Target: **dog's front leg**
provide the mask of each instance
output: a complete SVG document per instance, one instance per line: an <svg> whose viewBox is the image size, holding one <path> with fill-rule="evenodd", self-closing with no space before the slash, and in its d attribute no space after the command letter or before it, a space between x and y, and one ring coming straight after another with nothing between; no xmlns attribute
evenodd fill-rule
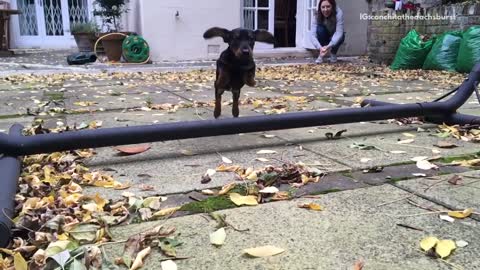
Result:
<svg viewBox="0 0 480 270"><path fill-rule="evenodd" d="M240 94L240 89L232 89L233 102L232 109L232 114L234 117L238 117L239 115L239 103L238 105Z"/></svg>
<svg viewBox="0 0 480 270"><path fill-rule="evenodd" d="M222 94L224 93L224 89L218 88L216 86L215 91L215 104L214 113L214 117L217 118L221 115L221 108Z"/></svg>
<svg viewBox="0 0 480 270"><path fill-rule="evenodd" d="M255 76L255 69L252 69L245 73L245 77L244 80L247 85L251 87L254 87L256 85Z"/></svg>

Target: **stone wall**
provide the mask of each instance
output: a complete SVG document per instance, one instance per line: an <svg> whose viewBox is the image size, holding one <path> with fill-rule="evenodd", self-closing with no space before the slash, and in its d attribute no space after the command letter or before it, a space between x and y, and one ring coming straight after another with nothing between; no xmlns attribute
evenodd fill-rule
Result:
<svg viewBox="0 0 480 270"><path fill-rule="evenodd" d="M415 16L419 15L428 16L448 16L448 18L443 20L423 19L413 19L406 17L399 19L404 13L391 10L383 10L371 12L370 16L386 16L395 17L398 19L380 20L375 20L374 17L369 18L367 37L368 42L367 51L370 58L373 62L378 63L390 64L395 55L401 40L411 29L415 29L421 34L429 36L442 33L448 30L464 30L473 25L480 25L480 3L467 4L457 4L445 6L438 6L426 9L420 9L416 11L407 11L404 15L411 16Z"/></svg>

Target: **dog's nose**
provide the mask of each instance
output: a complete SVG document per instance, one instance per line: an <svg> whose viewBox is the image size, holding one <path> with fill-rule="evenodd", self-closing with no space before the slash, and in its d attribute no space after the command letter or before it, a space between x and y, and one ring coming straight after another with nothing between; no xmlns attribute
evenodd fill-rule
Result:
<svg viewBox="0 0 480 270"><path fill-rule="evenodd" d="M246 55L250 54L250 50L245 48L241 50L242 52L242 54Z"/></svg>

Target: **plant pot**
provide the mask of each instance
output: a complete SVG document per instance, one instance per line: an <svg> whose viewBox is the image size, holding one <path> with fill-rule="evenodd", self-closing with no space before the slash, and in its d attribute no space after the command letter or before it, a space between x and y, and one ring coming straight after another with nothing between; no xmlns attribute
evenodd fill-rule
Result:
<svg viewBox="0 0 480 270"><path fill-rule="evenodd" d="M97 39L97 38L94 33L72 33L76 42L79 52L93 52L94 48L94 45Z"/></svg>
<svg viewBox="0 0 480 270"><path fill-rule="evenodd" d="M122 54L122 44L125 38L125 36L117 34L113 34L109 35L109 33L100 36L103 47L109 61L119 62L121 58Z"/></svg>

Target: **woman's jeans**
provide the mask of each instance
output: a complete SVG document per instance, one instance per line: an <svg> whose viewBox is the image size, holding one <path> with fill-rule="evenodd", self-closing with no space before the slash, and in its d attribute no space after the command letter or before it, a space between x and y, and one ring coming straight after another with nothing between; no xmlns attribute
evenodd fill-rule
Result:
<svg viewBox="0 0 480 270"><path fill-rule="evenodd" d="M325 26L321 24L320 24L318 25L317 26L317 38L321 45L325 46L329 44L333 35L334 34L330 34ZM340 46L344 43L345 39L345 32L344 32L340 39L339 43L333 46L332 45L331 52L333 54L337 54L337 52Z"/></svg>

